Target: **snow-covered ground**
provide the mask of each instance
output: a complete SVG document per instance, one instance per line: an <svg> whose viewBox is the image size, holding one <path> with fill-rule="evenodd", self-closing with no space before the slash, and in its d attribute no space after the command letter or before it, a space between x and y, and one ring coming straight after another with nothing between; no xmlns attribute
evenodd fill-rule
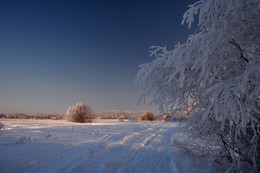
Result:
<svg viewBox="0 0 260 173"><path fill-rule="evenodd" d="M57 173L76 172L97 173L101 172L108 173L169 173L167 172L178 173L201 172L205 171L205 164L202 159L192 159L182 154L177 150L172 143L173 136L176 135L179 123L149 122L129 122L131 121L120 122L116 120L99 120L91 124L83 124L73 123L62 120L12 120L0 120L5 125L5 129L1 129L0 144L0 173L13 173L17 172L22 173L47 173Z"/></svg>

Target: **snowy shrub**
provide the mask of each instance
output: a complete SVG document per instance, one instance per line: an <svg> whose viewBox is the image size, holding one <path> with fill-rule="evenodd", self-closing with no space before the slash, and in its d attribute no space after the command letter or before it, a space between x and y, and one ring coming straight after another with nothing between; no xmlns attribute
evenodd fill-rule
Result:
<svg viewBox="0 0 260 173"><path fill-rule="evenodd" d="M248 172L258 172L260 165L260 0L201 0L191 5L188 10L184 13L182 24L188 23L189 28L194 21L194 16L198 16L198 23L199 31L195 34L189 37L185 44L177 44L174 50L167 50L166 46L162 47L152 46L150 53L156 58L150 63L141 65L136 78L135 83L142 91L142 99L147 95L151 95L153 99L151 102L158 106L162 114L166 112L176 113L191 107L192 111L188 113L191 118L186 127L186 135L189 135L189 140L193 140L203 139L206 143L210 144L214 143L216 150L206 150L215 155L217 162L229 166L227 171ZM207 145L197 146L198 147L204 147Z"/></svg>
<svg viewBox="0 0 260 173"><path fill-rule="evenodd" d="M171 114L166 114L164 115L163 116L163 120L166 122L171 121L169 120L173 117L172 116Z"/></svg>
<svg viewBox="0 0 260 173"><path fill-rule="evenodd" d="M66 119L73 122L85 123L86 122L92 122L92 111L90 106L89 106L85 103L80 102L78 103L77 104L73 106L69 106L69 107L66 113Z"/></svg>
<svg viewBox="0 0 260 173"><path fill-rule="evenodd" d="M144 114L140 116L140 120L143 121L152 121L156 120L156 118L154 114L155 113L149 112L145 112Z"/></svg>
<svg viewBox="0 0 260 173"><path fill-rule="evenodd" d="M123 122L124 121L124 117L122 115L118 115L117 119L119 120L117 121Z"/></svg>

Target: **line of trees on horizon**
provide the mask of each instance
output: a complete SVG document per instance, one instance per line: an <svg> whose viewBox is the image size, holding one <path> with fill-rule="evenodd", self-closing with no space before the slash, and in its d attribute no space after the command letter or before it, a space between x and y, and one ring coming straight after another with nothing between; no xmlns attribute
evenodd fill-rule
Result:
<svg viewBox="0 0 260 173"><path fill-rule="evenodd" d="M93 112L91 108L88 104L81 102L79 102L72 106L69 106L66 112L67 113L58 112L52 113L54 112L46 112L38 113L31 115L30 115L23 113L16 113L0 114L0 118L19 119L44 119L61 120L63 119L74 122L90 122L95 119L117 119L121 121L123 121L127 119L130 120L134 121L151 120L149 121L157 120L161 120L163 119L163 115L157 115L150 111L145 110L135 111L122 111L117 109L111 110L107 110L100 112ZM169 121L170 119L173 120L187 119L187 115L184 110L181 115L174 119L173 116L168 114L168 118L164 119L165 120Z"/></svg>

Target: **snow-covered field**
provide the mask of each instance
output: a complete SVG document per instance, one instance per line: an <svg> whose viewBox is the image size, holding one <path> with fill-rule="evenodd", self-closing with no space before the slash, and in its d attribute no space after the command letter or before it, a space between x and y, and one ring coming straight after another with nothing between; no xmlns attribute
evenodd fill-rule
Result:
<svg viewBox="0 0 260 173"><path fill-rule="evenodd" d="M131 121L120 122L116 120L98 120L94 123L90 124L83 124L73 123L62 120L15 120L5 119L0 121L5 125L5 129L1 129L0 144L0 173L7 173L24 172L29 173L50 173L55 172L60 173L73 172L100 173L98 172L111 173L133 173L137 172L144 173L151 173L156 172L163 173L174 172L172 173L184 172L184 173L205 171L205 164L202 159L192 159L180 153L177 148L172 145L172 138L176 135L179 123L149 122L129 122Z"/></svg>

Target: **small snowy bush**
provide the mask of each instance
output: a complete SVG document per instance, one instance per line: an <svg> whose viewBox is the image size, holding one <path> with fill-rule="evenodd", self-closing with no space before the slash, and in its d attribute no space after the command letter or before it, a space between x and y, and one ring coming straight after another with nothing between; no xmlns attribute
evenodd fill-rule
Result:
<svg viewBox="0 0 260 173"><path fill-rule="evenodd" d="M163 120L166 122L171 121L169 120L173 117L172 116L171 114L166 114L164 115L163 116Z"/></svg>
<svg viewBox="0 0 260 173"><path fill-rule="evenodd" d="M145 112L144 114L140 116L140 120L143 121L152 121L156 120L156 118L154 114L155 113L149 112Z"/></svg>
<svg viewBox="0 0 260 173"><path fill-rule="evenodd" d="M69 107L66 113L66 119L73 122L83 123L88 122L92 122L92 111L90 106L85 103L80 102L78 103L77 104L73 106L69 106Z"/></svg>

